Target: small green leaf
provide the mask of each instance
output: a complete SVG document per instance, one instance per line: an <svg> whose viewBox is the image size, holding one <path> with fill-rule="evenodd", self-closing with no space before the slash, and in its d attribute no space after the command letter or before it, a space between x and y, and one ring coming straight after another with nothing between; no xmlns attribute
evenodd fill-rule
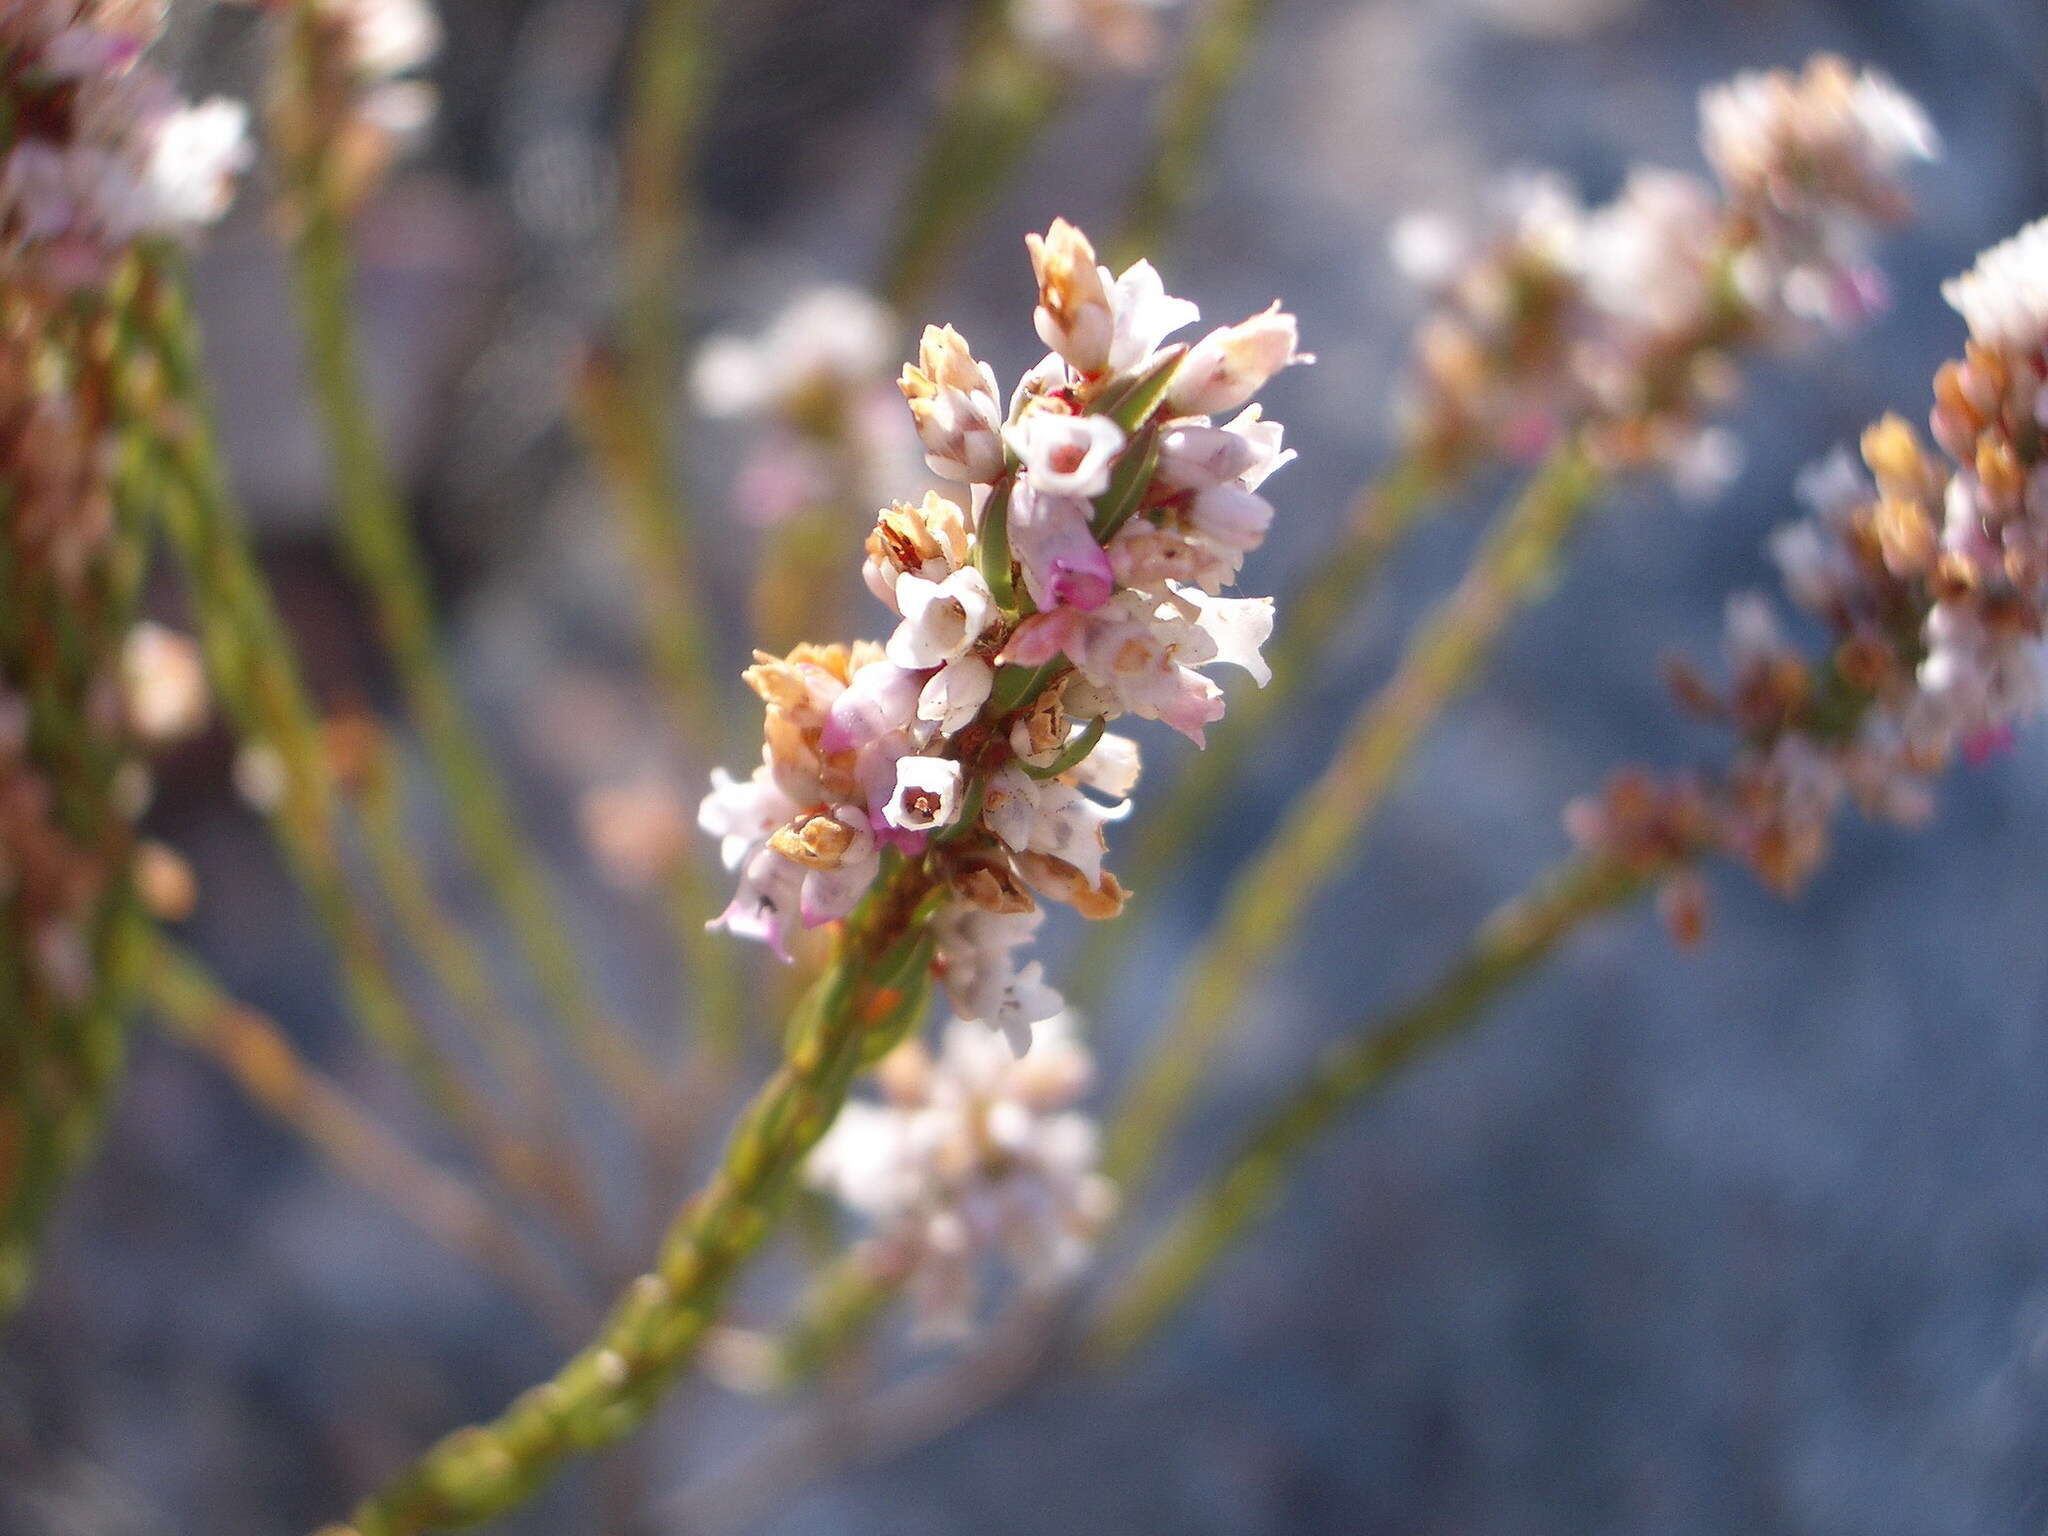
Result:
<svg viewBox="0 0 2048 1536"><path fill-rule="evenodd" d="M1006 474L994 487L981 513L977 534L975 557L976 566L999 607L1006 611L1015 609L1017 600L1013 579L1007 516L1016 480L1014 474Z"/></svg>
<svg viewBox="0 0 2048 1536"><path fill-rule="evenodd" d="M1136 511L1156 469L1158 454L1158 432L1155 424L1146 427L1131 440L1117 461L1108 489L1096 499L1092 531L1097 542L1106 547L1113 536Z"/></svg>
<svg viewBox="0 0 2048 1536"><path fill-rule="evenodd" d="M1071 741L1051 764L1041 768L1020 760L1016 765L1034 779L1050 780L1074 769L1090 755L1103 736L1106 726L1106 717L1099 716L1094 718L1080 736Z"/></svg>
<svg viewBox="0 0 2048 1536"><path fill-rule="evenodd" d="M1112 381L1089 407L1089 413L1107 415L1128 434L1134 432L1148 418L1164 396L1187 349L1186 344L1177 344L1158 353L1150 366L1124 381Z"/></svg>

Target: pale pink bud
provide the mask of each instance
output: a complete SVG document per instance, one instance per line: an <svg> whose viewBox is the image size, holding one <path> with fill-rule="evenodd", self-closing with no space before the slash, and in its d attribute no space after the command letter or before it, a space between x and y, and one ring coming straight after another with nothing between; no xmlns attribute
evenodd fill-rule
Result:
<svg viewBox="0 0 2048 1536"><path fill-rule="evenodd" d="M1215 415L1242 407L1268 380L1289 364L1313 362L1312 356L1297 352L1298 332L1296 317L1280 310L1277 300L1268 310L1234 326L1217 328L1195 344L1179 366L1167 396L1169 410L1176 415Z"/></svg>

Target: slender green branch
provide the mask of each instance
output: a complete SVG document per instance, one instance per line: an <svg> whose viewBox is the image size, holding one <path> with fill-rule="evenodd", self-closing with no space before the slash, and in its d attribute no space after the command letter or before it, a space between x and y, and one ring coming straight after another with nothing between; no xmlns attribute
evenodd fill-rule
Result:
<svg viewBox="0 0 2048 1536"><path fill-rule="evenodd" d="M1194 1091L1250 984L1279 951L1349 858L1424 732L1472 680L1507 624L1551 576L1558 553L1591 502L1600 478L1582 453L1570 445L1553 453L1514 505L1497 520L1460 583L1426 618L1391 678L1361 709L1329 767L1289 809L1275 832L1233 881L1209 933L1194 948L1160 1038L1111 1127L1105 1164L1129 1193L1136 1189Z"/></svg>
<svg viewBox="0 0 2048 1536"><path fill-rule="evenodd" d="M1415 522L1430 509L1450 478L1425 455L1406 452L1356 498L1344 530L1305 587L1282 605L1283 621L1265 651L1274 675L1265 689L1236 693L1224 720L1211 731L1206 751L1189 758L1162 798L1141 816L1130 851L1124 856L1123 884L1140 895L1159 888L1238 784L1249 753L1317 677L1330 640ZM1077 998L1099 999L1119 951L1112 925L1091 924L1071 975L1069 992Z"/></svg>
<svg viewBox="0 0 2048 1536"><path fill-rule="evenodd" d="M440 655L426 571L390 470L362 383L352 318L353 274L339 173L332 143L314 132L279 133L285 152L281 172L290 194L291 252L312 393L333 462L345 546L375 606L377 620L459 835L508 921L553 1011L603 1080L630 1105L649 1113L645 1054L598 1007L539 870L538 860L517 829L507 795ZM312 99L321 84L322 15L315 4L293 6L279 89L280 101Z"/></svg>
<svg viewBox="0 0 2048 1536"><path fill-rule="evenodd" d="M629 366L637 387L650 391L647 407L658 412L679 375L678 289L691 232L687 189L708 87L707 0L647 0L633 41L631 101L622 160L624 331Z"/></svg>
<svg viewBox="0 0 2048 1536"><path fill-rule="evenodd" d="M1334 1046L1296 1089L1247 1137L1229 1163L1196 1193L1101 1306L1087 1340L1087 1351L1102 1363L1122 1357L1147 1339L1248 1225L1265 1214L1304 1155L1332 1124L1420 1057L1478 1023L1485 1006L1547 958L1564 940L1591 919L1627 904L1650 888L1655 872L1575 857L1488 920L1463 956L1421 997L1389 1016L1372 1020Z"/></svg>
<svg viewBox="0 0 2048 1536"><path fill-rule="evenodd" d="M145 281L132 308L137 354L122 372L124 412L131 430L144 437L159 472L157 509L188 588L215 690L244 741L274 751L282 769L282 790L269 815L279 843L338 953L355 1008L373 1037L406 1067L432 1103L445 1111L462 1095L459 1083L398 992L385 951L351 890L336 832L337 796L315 712L287 634L258 566L219 456L201 367L198 334L179 273L166 260Z"/></svg>
<svg viewBox="0 0 2048 1536"><path fill-rule="evenodd" d="M178 1038L213 1060L255 1101L340 1169L383 1199L426 1234L499 1278L544 1321L567 1337L575 1337L588 1327L589 1308L484 1197L453 1173L419 1159L335 1084L308 1066L273 1022L232 999L195 958L158 936L151 944L147 992L152 1007Z"/></svg>
<svg viewBox="0 0 2048 1536"><path fill-rule="evenodd" d="M279 846L337 952L352 1004L372 1038L398 1061L427 1101L475 1144L495 1174L510 1187L535 1192L549 1177L518 1138L507 1134L424 1029L395 979L389 955L353 888L337 834L339 802L327 748L292 647L249 543L216 446L195 325L179 274L166 256L144 279L129 310L131 352L117 373L123 428L145 444L156 471L157 511L186 581L215 690L243 741L274 751L282 771L280 795L268 815Z"/></svg>
<svg viewBox="0 0 2048 1536"><path fill-rule="evenodd" d="M455 920L435 893L409 838L404 811L407 797L399 751L378 726L365 720L351 749L361 754L350 782L365 854L401 932L481 1045L497 1075L511 1091L527 1123L536 1130L540 1144L529 1152L517 1141L522 1186L544 1200L587 1257L601 1254L605 1247L599 1205L573 1153L559 1094L543 1054L499 987L473 935Z"/></svg>
<svg viewBox="0 0 2048 1536"><path fill-rule="evenodd" d="M688 576L696 567L690 551L679 483L670 468L660 423L615 363L594 356L582 372L578 393L578 422L609 484L627 536L652 658L679 740L701 753L715 749L724 714L710 676L708 641L703 628L704 600ZM691 849L675 861L667 882L669 905L689 974L696 986L693 1001L697 1027L718 1056L729 1061L739 1050L744 1012L737 960L704 926L719 907L701 862Z"/></svg>
<svg viewBox="0 0 2048 1536"><path fill-rule="evenodd" d="M900 202L880 285L883 296L899 314L912 312L965 227L990 202L1064 99L1063 77L1018 40L1008 20L1009 0L974 0L967 14L959 59L945 101L926 138L924 151Z"/></svg>
<svg viewBox="0 0 2048 1536"><path fill-rule="evenodd" d="M800 1389L832 1369L870 1331L901 1292L900 1279L877 1269L862 1250L855 1248L826 1265L805 1290L785 1328L762 1342L759 1352L749 1351L743 1374L750 1390L786 1393Z"/></svg>
<svg viewBox="0 0 2048 1536"><path fill-rule="evenodd" d="M1202 161L1221 111L1239 74L1249 65L1268 0L1210 0L1191 25L1177 70L1162 92L1149 151L1116 245L1115 266L1121 267L1142 257L1155 257L1197 191Z"/></svg>
<svg viewBox="0 0 2048 1536"><path fill-rule="evenodd" d="M537 1491L566 1457L618 1440L643 1422L714 1320L732 1279L769 1233L802 1161L839 1113L856 1071L915 1025L916 1008L905 1006L927 979L932 883L922 864L897 864L847 921L829 967L794 1020L785 1062L743 1111L716 1173L671 1228L654 1269L630 1286L592 1343L553 1378L521 1395L497 1420L450 1434L385 1489L358 1508L346 1530L357 1536L397 1536L474 1523L516 1505Z"/></svg>

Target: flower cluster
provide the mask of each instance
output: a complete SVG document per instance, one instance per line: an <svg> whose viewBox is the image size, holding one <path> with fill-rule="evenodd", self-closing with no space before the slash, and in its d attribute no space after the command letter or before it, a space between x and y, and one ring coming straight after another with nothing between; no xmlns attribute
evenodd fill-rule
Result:
<svg viewBox="0 0 2048 1536"><path fill-rule="evenodd" d="M694 394L707 416L760 420L768 427L749 453L738 479L736 500L745 518L758 524L778 524L811 507L874 503L915 480L921 471L917 443L893 384L896 321L883 305L857 288L821 285L795 298L758 337L715 335L699 351L693 371Z"/></svg>
<svg viewBox="0 0 2048 1536"><path fill-rule="evenodd" d="M961 1334L976 1315L982 1254L1004 1254L1027 1286L1044 1288L1067 1278L1084 1262L1092 1241L1114 1211L1113 1189L1097 1169L1097 1130L1090 1117L1070 1107L1087 1091L1094 1064L1066 1014L1042 1022L1028 1052L1015 1056L1001 1039L977 1024L954 1020L943 1030L936 1056L916 1039L896 1048L877 1072L881 1101L851 1100L807 1163L806 1177L867 1221L874 1230L859 1252L870 1272L907 1283L923 1333Z"/></svg>
<svg viewBox="0 0 2048 1536"><path fill-rule="evenodd" d="M1158 14L1175 0L1010 0L1009 21L1014 34L1030 49L1058 67L1069 70L1137 73L1148 69L1158 57L1161 41Z"/></svg>
<svg viewBox="0 0 2048 1536"><path fill-rule="evenodd" d="M1742 859L1775 889L1796 890L1824 858L1832 819L1846 797L1880 820L1917 825L1931 811L1931 781L1959 754L1972 759L1996 750L2043 704L2042 622L2048 610L2048 388L2048 221L1995 248L1945 291L1972 332L1965 359L1945 365L1936 378L1931 447L1900 418L1888 417L1863 435L1860 467L1844 453L1807 474L1801 488L1810 515L1776 534L1771 547L1790 597L1827 632L1829 649L1815 662L1789 642L1764 599L1744 595L1731 604L1727 651L1733 682L1720 693L1683 668L1674 675L1682 699L1732 726L1743 746L1725 776L1658 783L1633 773L1611 787L1604 802L1574 812L1574 829L1592 844L1641 860L1689 846L1716 846Z"/></svg>
<svg viewBox="0 0 2048 1536"><path fill-rule="evenodd" d="M0 87L9 107L0 136L0 237L16 277L63 291L104 285L118 257L144 237L182 238L223 214L248 155L245 108L222 98L187 105L167 78L141 60L161 28L161 10L146 0L11 0L0 17Z"/></svg>
<svg viewBox="0 0 2048 1536"><path fill-rule="evenodd" d="M1557 178L1522 175L1496 190L1482 225L1469 231L1438 215L1411 215L1393 234L1395 262L1434 299L1419 335L1406 428L1419 447L1450 469L1488 453L1533 458L1569 431L1583 431L1592 450L1613 467L1663 466L1687 489L1711 490L1732 465L1732 443L1701 422L1735 387L1730 355L1739 346L1795 344L1817 329L1847 329L1883 304L1884 286L1866 251L1873 229L1902 220L1910 208L1900 180L1909 166L1936 154L1937 138L1919 106L1881 76L1823 56L1799 73L1746 74L1702 94L1702 141L1717 183L1657 168L1635 168L1612 203L1589 210Z"/></svg>
<svg viewBox="0 0 2048 1536"><path fill-rule="evenodd" d="M962 1016L1006 1030L1019 1045L1062 1005L1038 968L1017 958L1041 918L1038 897L1065 901L1090 918L1114 915L1126 894L1104 867L1104 825L1123 816L1139 770L1135 745L1103 728L1125 713L1165 721L1197 742L1225 705L1204 667L1230 661L1265 679L1258 648L1272 628L1271 600L1221 597L1273 515L1255 487L1291 456L1249 397L1297 355L1295 320L1275 308L1185 346L1164 343L1198 316L1144 261L1113 277L1076 227L1059 220L1028 244L1038 284L1037 333L1054 350L1023 378L1004 407L993 375L952 328L929 328L900 382L932 473L972 488L967 507L937 494L884 509L866 543L865 581L899 619L885 644L800 645L784 657L761 655L745 677L766 705L764 762L744 781L717 772L699 815L741 883L719 925L786 950L795 930L844 918L874 882L886 856L920 861L949 898L936 923L936 972Z"/></svg>
<svg viewBox="0 0 2048 1536"><path fill-rule="evenodd" d="M125 460L111 413L120 363L105 300L118 284L139 282L130 259L143 241L185 238L222 213L246 154L242 108L220 100L189 107L142 57L160 31L160 8L127 0L19 0L0 13L0 89L6 97L0 166L0 458L6 477L0 685L0 932L31 1054L76 1052L108 1009L105 961L131 874L132 822L147 790L136 752L192 732L204 719L204 686L189 643L154 626L133 627L137 536L115 517L115 471ZM53 1103L91 1076L74 1056L48 1083Z"/></svg>

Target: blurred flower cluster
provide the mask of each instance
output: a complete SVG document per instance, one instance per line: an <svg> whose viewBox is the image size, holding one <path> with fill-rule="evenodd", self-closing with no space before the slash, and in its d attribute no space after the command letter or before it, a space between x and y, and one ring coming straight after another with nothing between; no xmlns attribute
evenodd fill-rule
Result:
<svg viewBox="0 0 2048 1536"><path fill-rule="evenodd" d="M952 1020L941 1031L936 1053L918 1039L908 1040L881 1063L876 1075L881 1101L851 1100L808 1162L807 1178L874 1226L860 1256L870 1273L904 1282L912 1289L919 1328L927 1334L964 1335L976 1318L981 1257L998 1253L1012 1262L1024 1284L1041 1290L1071 1277L1114 1208L1113 1190L1097 1170L1097 1130L1091 1118L1071 1107L1090 1085L1094 1065L1068 1014L1061 1013L1036 1025L1029 1048L1019 1055L998 1035L971 1021Z"/></svg>
<svg viewBox="0 0 2048 1536"><path fill-rule="evenodd" d="M1800 487L1809 515L1775 534L1771 547L1791 599L1828 637L1817 658L1794 645L1761 595L1731 601L1726 648L1731 684L1718 692L1687 666L1672 669L1680 698L1735 732L1741 748L1725 776L1660 779L1634 772L1616 779L1601 801L1576 807L1571 824L1583 842L1653 866L1692 846L1717 846L1742 860L1775 890L1796 891L1825 858L1831 823L1845 798L1880 819L1916 826L1931 813L1931 781L1959 755L1972 760L1996 751L2042 704L2042 620L2048 609L2048 409L2048 224L2038 224L1990 252L1945 291L1970 325L1968 352L1936 375L1931 447L1902 419L1890 416L1863 434L1860 464L1843 452L1808 473Z"/></svg>
<svg viewBox="0 0 2048 1536"><path fill-rule="evenodd" d="M1884 303L1884 285L1866 250L1869 232L1910 210L1899 176L1914 162L1933 158L1939 142L1919 106L1880 75L1822 56L1800 73L1746 74L1702 94L1702 142L1717 182L1659 168L1636 167L1612 203L1589 209L1555 176L1522 173L1493 190L1484 220L1470 229L1439 213L1410 215L1391 239L1396 266L1432 296L1433 309L1419 330L1405 430L1436 462L1459 468L1490 454L1532 459L1574 428L1609 467L1661 466L1686 489L1709 494L1735 467L1732 442L1700 422L1736 388L1730 353L1739 346L1794 346L1816 330L1851 327Z"/></svg>

